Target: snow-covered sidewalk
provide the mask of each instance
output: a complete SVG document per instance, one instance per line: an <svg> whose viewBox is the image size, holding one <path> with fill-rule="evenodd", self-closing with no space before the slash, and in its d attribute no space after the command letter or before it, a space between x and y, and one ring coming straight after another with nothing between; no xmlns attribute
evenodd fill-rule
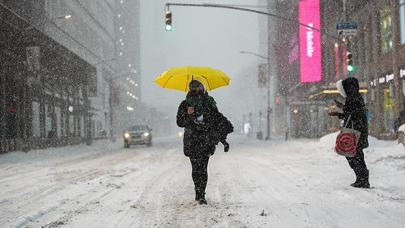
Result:
<svg viewBox="0 0 405 228"><path fill-rule="evenodd" d="M218 146L215 154L210 159L208 185L206 189L208 205L198 205L195 200L189 160L183 155L181 138L157 139L153 147L134 147L125 150L121 142L99 141L90 146L80 145L69 147L25 152L16 152L0 155L0 227L191 227L386 227L405 227L405 148L395 142L380 141L370 137L370 147L364 151L370 174L371 189L358 189L350 187L355 178L344 157L337 155L332 151L337 133L315 140L259 141L235 135L229 139L231 145L230 152L224 154L222 145Z"/></svg>

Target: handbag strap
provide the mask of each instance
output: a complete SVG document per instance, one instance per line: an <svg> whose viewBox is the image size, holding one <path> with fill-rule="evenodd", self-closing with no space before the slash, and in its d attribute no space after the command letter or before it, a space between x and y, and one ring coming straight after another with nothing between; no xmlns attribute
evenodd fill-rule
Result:
<svg viewBox="0 0 405 228"><path fill-rule="evenodd" d="M351 116L351 114L350 114L347 121L345 125L345 128L347 128L347 126L350 120ZM353 121L352 123L352 129L353 127Z"/></svg>

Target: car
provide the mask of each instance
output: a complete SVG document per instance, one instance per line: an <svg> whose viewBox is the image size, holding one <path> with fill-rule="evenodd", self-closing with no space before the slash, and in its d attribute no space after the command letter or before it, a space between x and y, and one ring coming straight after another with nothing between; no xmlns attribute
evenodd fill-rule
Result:
<svg viewBox="0 0 405 228"><path fill-rule="evenodd" d="M147 125L133 125L127 129L123 132L124 146L126 148L130 148L131 145L147 145L148 147L152 146L152 135L151 133L152 129Z"/></svg>

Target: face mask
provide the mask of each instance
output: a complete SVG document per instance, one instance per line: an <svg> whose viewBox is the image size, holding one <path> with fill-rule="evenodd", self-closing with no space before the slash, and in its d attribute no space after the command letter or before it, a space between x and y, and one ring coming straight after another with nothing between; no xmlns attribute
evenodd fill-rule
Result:
<svg viewBox="0 0 405 228"><path fill-rule="evenodd" d="M190 90L190 95L193 96L203 95L205 93L201 90L197 91L198 90L192 90L191 92Z"/></svg>

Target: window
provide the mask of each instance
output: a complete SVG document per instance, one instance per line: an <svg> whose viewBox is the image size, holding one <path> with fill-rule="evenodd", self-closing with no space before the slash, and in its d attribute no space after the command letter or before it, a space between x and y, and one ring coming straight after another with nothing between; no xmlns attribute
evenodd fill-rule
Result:
<svg viewBox="0 0 405 228"><path fill-rule="evenodd" d="M61 132L62 126L62 121L63 121L61 117L62 117L61 114L61 108L59 107L55 107L56 119L57 135L60 136L62 135L62 130Z"/></svg>
<svg viewBox="0 0 405 228"><path fill-rule="evenodd" d="M392 31L392 22L391 9L390 7L386 7L386 8L380 11L380 18L381 18L380 22L381 42L381 50L383 54L386 53L392 49L393 42Z"/></svg>
<svg viewBox="0 0 405 228"><path fill-rule="evenodd" d="M405 9L404 0L399 0L399 10L400 28L400 40L401 44L404 44L405 42Z"/></svg>
<svg viewBox="0 0 405 228"><path fill-rule="evenodd" d="M75 130L74 117L73 115L69 115L69 136L74 136Z"/></svg>
<svg viewBox="0 0 405 228"><path fill-rule="evenodd" d="M362 33L362 38L364 41L362 44L362 54L361 58L362 57L361 61L362 65L366 63L368 57L367 54L368 54L367 51L367 46L369 46L367 41L368 40L367 33L365 32Z"/></svg>
<svg viewBox="0 0 405 228"><path fill-rule="evenodd" d="M32 125L33 137L40 137L40 104L37 102L32 102L33 114Z"/></svg>

